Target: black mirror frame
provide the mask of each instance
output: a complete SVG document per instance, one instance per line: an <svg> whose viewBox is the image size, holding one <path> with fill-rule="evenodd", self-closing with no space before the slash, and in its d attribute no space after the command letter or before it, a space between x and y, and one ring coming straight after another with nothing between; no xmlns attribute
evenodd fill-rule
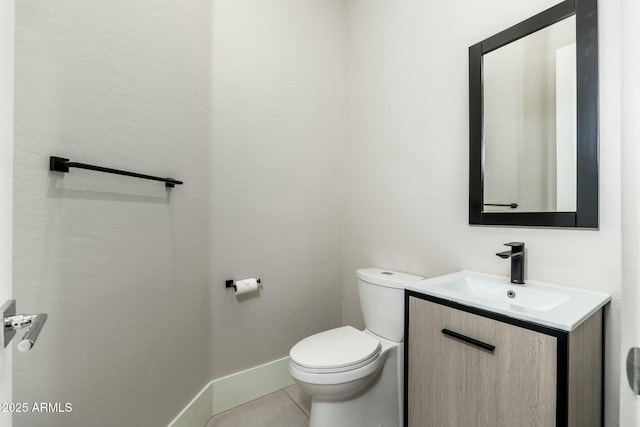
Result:
<svg viewBox="0 0 640 427"><path fill-rule="evenodd" d="M566 0L469 48L469 133L469 224L598 228L598 76L597 0ZM575 212L483 212L483 175L484 165L482 56L507 44L576 14L577 115L577 204Z"/></svg>

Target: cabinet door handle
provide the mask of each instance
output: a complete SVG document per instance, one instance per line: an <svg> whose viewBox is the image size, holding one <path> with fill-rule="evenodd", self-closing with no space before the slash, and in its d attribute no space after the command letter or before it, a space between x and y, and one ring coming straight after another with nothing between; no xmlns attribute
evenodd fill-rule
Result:
<svg viewBox="0 0 640 427"><path fill-rule="evenodd" d="M441 330L443 335L459 340L487 351L493 353L495 349L495 346L486 343L466 336L447 329L446 328Z"/></svg>

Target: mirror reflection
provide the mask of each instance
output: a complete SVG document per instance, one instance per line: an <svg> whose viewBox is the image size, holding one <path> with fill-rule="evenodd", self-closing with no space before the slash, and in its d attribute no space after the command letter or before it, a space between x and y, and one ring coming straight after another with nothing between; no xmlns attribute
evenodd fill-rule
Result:
<svg viewBox="0 0 640 427"><path fill-rule="evenodd" d="M575 15L483 55L484 171L484 212L576 212L577 177L576 46L576 26Z"/></svg>

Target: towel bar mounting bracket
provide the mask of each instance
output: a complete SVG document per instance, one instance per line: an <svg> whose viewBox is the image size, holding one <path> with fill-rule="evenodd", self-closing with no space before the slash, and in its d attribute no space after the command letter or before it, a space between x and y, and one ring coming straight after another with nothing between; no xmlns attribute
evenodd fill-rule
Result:
<svg viewBox="0 0 640 427"><path fill-rule="evenodd" d="M69 159L54 156L50 156L50 170L52 171L65 172L69 172L69 168L67 164L69 161Z"/></svg>

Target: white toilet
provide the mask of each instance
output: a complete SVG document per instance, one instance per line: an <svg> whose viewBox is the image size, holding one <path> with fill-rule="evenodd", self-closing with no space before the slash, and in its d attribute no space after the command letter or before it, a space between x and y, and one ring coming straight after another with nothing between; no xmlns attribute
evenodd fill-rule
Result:
<svg viewBox="0 0 640 427"><path fill-rule="evenodd" d="M362 331L346 326L322 332L303 339L291 349L289 371L302 390L312 396L310 427L402 427L404 303L404 283L424 279L422 277L376 268L357 270L359 295L366 329Z"/></svg>

